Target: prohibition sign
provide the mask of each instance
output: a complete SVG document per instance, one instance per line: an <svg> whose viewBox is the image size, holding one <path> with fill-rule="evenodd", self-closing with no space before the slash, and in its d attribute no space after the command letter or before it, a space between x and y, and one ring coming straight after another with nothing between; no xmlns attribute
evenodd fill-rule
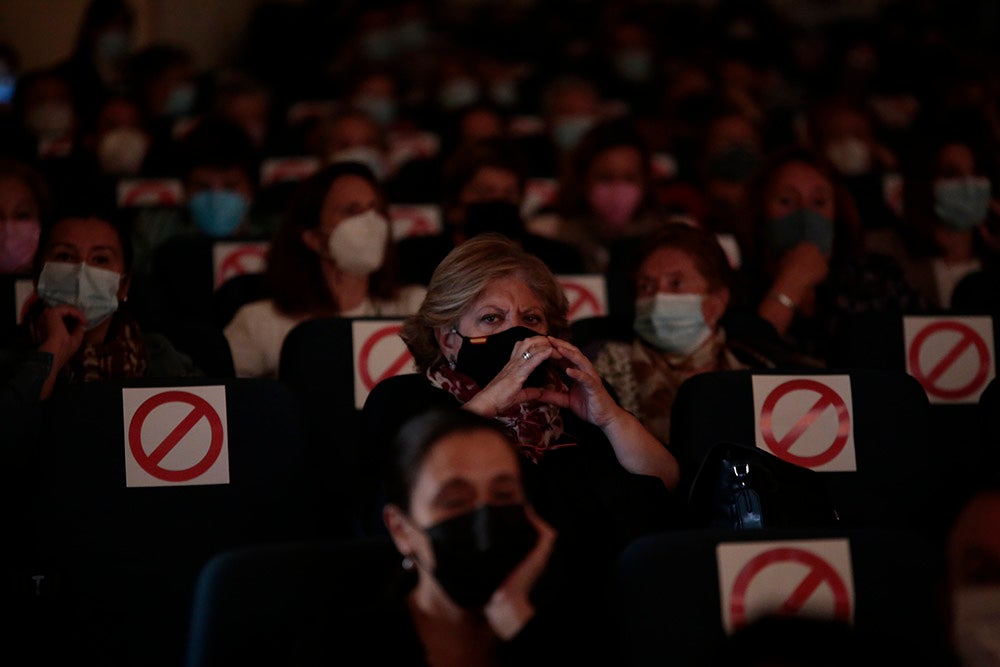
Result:
<svg viewBox="0 0 1000 667"><path fill-rule="evenodd" d="M389 336L397 335L401 329L401 324L387 326L373 334L365 341L359 353L359 373L366 389L370 391L376 384L382 380L395 375L411 360L412 356L407 350L388 366L379 377L373 378L370 372L368 361L374 346L383 339Z"/></svg>
<svg viewBox="0 0 1000 667"><path fill-rule="evenodd" d="M844 401L835 390L817 381L805 378L791 380L775 388L765 400L762 407L760 429L765 443L776 455L785 460L806 467L819 466L830 462L838 456L848 441L851 426L849 411ZM810 456L799 456L789 451L804 433L828 407L833 407L837 414L838 428L836 436L830 446L821 453ZM779 400L794 391L809 390L819 394L819 399L792 427L780 440L774 434L772 420L775 407Z"/></svg>
<svg viewBox="0 0 1000 667"><path fill-rule="evenodd" d="M154 477L167 482L186 482L196 478L208 470L218 459L223 447L223 426L219 415L205 399L189 392L173 390L154 395L141 404L135 412L129 425L128 436L129 447L136 461L141 468ZM171 470L163 468L159 464L181 440L203 418L207 419L211 430L211 439L208 450L202 460L189 468L180 470ZM142 426L145 420L154 409L162 405L173 402L190 404L193 409L166 437L163 441L147 453L141 441Z"/></svg>
<svg viewBox="0 0 1000 667"><path fill-rule="evenodd" d="M244 262L245 259L259 259L263 260L265 256L265 251L261 247L254 245L250 245L238 249L232 252L224 258L219 268L219 280L220 284L230 277L248 273L248 269Z"/></svg>
<svg viewBox="0 0 1000 667"><path fill-rule="evenodd" d="M979 390L986 381L989 373L990 354L985 343L977 332L965 324L955 321L941 321L927 326L914 337L908 355L911 373L920 383L928 393L943 399L957 399L966 397ZM953 366L958 359L970 346L974 347L979 359L978 368L972 380L963 386L952 389L938 386L935 384L947 370ZM960 337L958 343L947 353L926 374L920 366L920 352L922 346L930 336L941 331L953 331L958 333Z"/></svg>
<svg viewBox="0 0 1000 667"><path fill-rule="evenodd" d="M599 315L603 314L603 309L596 297L591 291L580 285L566 281L562 286L567 295L569 303L568 318L573 319L584 307L589 306L594 310L595 314Z"/></svg>
<svg viewBox="0 0 1000 667"><path fill-rule="evenodd" d="M812 552L802 549L790 547L779 547L759 554L748 561L740 571L734 582L729 611L734 628L739 628L747 624L746 609L746 598L749 587L755 577L768 566L786 562L796 563L808 567L810 571L776 612L781 615L790 616L797 613L822 584L827 584L833 593L834 603L833 617L844 622L850 622L851 614L850 594L847 586L836 570L824 559Z"/></svg>

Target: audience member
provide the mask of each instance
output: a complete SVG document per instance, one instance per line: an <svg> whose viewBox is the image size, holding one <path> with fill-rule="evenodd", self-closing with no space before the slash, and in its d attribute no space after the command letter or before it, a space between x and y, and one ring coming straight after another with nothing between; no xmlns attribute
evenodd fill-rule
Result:
<svg viewBox="0 0 1000 667"><path fill-rule="evenodd" d="M583 273L584 267L582 257L573 245L532 233L526 229L521 211L525 193L525 171L522 155L505 141L496 139L477 142L463 147L450 157L445 166L442 208L443 231L437 235L409 237L400 241L399 248L402 274L407 281L427 284L438 263L455 247L476 234L491 231L503 234L543 260L555 274Z"/></svg>
<svg viewBox="0 0 1000 667"><path fill-rule="evenodd" d="M400 286L395 280L396 256L381 188L371 171L361 163L345 162L329 165L302 183L289 206L286 216L271 243L266 261L272 297L241 307L223 331L231 347L237 377L277 377L281 347L286 336L293 327L306 319L327 316L351 317L408 315L416 311L424 295L423 287L410 285Z"/></svg>
<svg viewBox="0 0 1000 667"><path fill-rule="evenodd" d="M861 230L852 199L825 161L806 148L788 148L772 152L758 174L753 191L754 228L759 240L758 263L746 273L757 285L747 290L756 301L759 314L799 353L826 361L831 352L830 345L838 329L850 315L875 310L918 312L925 308L920 296L905 279L898 263L888 256L864 253L861 246Z"/></svg>
<svg viewBox="0 0 1000 667"><path fill-rule="evenodd" d="M605 341L587 354L594 359L595 369L614 391L618 401L664 444L669 444L671 407L678 388L688 377L701 372L733 369L774 367L773 362L746 346L727 340L722 318L729 307L732 272L727 257L712 232L684 223L669 223L643 239L637 255L632 283L635 297L635 314L630 339Z"/></svg>
<svg viewBox="0 0 1000 667"><path fill-rule="evenodd" d="M33 260L38 248L42 228L48 221L52 206L49 190L44 178L28 163L8 158L0 159L0 274L16 274L27 275L31 273Z"/></svg>
<svg viewBox="0 0 1000 667"><path fill-rule="evenodd" d="M568 303L558 282L546 265L502 235L486 233L458 245L437 267L420 310L404 322L401 336L414 357L418 373L387 378L374 387L362 413L373 449L368 462L377 477L385 462L379 450L392 440L399 425L413 414L433 406L458 406L501 421L518 444L522 455L530 464L526 480L541 514L602 567L624 541L646 531L671 524L673 504L669 491L675 488L680 473L671 453L632 415L615 402L586 356L566 340Z"/></svg>

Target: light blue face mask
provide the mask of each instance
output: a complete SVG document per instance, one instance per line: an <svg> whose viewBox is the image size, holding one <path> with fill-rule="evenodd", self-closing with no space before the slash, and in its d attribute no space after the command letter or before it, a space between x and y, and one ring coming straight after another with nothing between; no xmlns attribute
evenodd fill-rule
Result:
<svg viewBox="0 0 1000 667"><path fill-rule="evenodd" d="M82 311L85 321L85 329L90 330L102 323L118 309L118 291L122 275L110 270L98 268L85 263L45 262L37 282L37 292L39 297L47 306L70 305Z"/></svg>
<svg viewBox="0 0 1000 667"><path fill-rule="evenodd" d="M96 51L99 57L107 61L118 61L122 60L129 54L131 47L131 36L127 31L121 30L110 30L100 35L97 40L96 45Z"/></svg>
<svg viewBox="0 0 1000 667"><path fill-rule="evenodd" d="M670 354L681 355L688 355L696 349L709 338L712 332L704 318L702 307L704 296L699 294L656 293L653 297L638 299L635 305L634 331L646 342Z"/></svg>
<svg viewBox="0 0 1000 667"><path fill-rule="evenodd" d="M935 200L934 209L936 214L947 226L960 231L972 230L986 219L991 201L991 184L987 177L967 177L965 178L943 179L935 182L933 187Z"/></svg>
<svg viewBox="0 0 1000 667"><path fill-rule="evenodd" d="M390 125L395 120L396 110L396 104L394 100L388 97L372 95L365 95L358 98L355 103L356 106L364 111L378 124L383 127Z"/></svg>
<svg viewBox="0 0 1000 667"><path fill-rule="evenodd" d="M481 92L478 84L473 80L469 78L459 78L445 84L438 93L438 101L442 108L448 110L455 110L471 104L478 100Z"/></svg>
<svg viewBox="0 0 1000 667"><path fill-rule="evenodd" d="M832 220L812 209L800 208L782 217L766 220L765 225L765 237L769 248L776 256L780 256L801 242L810 242L816 245L823 255L828 255L832 252L834 231Z"/></svg>
<svg viewBox="0 0 1000 667"><path fill-rule="evenodd" d="M191 196L188 203L188 207L193 219L199 230L212 238L226 238L233 234L244 220L249 208L249 199L241 193L231 190L204 190Z"/></svg>

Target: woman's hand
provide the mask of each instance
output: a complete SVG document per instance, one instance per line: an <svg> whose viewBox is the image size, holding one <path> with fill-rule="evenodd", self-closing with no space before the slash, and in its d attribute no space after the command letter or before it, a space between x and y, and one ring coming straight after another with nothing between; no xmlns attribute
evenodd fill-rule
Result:
<svg viewBox="0 0 1000 667"><path fill-rule="evenodd" d="M531 507L527 505L526 512L529 519L538 532L538 539L534 547L515 569L510 573L501 585L493 594L483 610L485 617L498 637L504 640L508 640L515 636L535 614L535 609L530 599L531 592L548 563L557 537L557 531L539 516Z"/></svg>
<svg viewBox="0 0 1000 667"><path fill-rule="evenodd" d="M52 368L44 384L40 395L42 399L48 398L52 393L58 373L79 349L82 344L85 332L85 319L80 309L67 305L44 308L35 321L38 336L40 340L39 351L47 352L53 355Z"/></svg>
<svg viewBox="0 0 1000 667"><path fill-rule="evenodd" d="M517 404L527 401L541 399L542 389L530 387L526 388L522 386L534 370L547 360L558 354L549 337L540 335L530 337L517 342L514 347L509 361L491 382L465 404L465 408L485 416L492 417Z"/></svg>
<svg viewBox="0 0 1000 667"><path fill-rule="evenodd" d="M568 393L546 388L541 393L540 400L571 409L580 418L599 427L605 427L624 412L608 392L599 375L589 359L577 348L568 342L554 337L548 338L555 351L554 358L565 360L564 367L566 374L573 382Z"/></svg>

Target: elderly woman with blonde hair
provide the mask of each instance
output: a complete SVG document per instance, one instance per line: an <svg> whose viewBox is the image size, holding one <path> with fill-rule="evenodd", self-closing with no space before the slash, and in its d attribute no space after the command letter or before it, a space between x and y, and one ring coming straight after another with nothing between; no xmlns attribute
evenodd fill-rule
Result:
<svg viewBox="0 0 1000 667"><path fill-rule="evenodd" d="M391 441L400 424L415 413L436 407L456 405L501 422L519 446L528 486L541 513L559 529L590 541L594 551L615 550L637 534L666 527L673 512L670 492L677 486L679 471L675 458L640 422L614 400L587 357L568 341L567 300L556 278L543 262L500 234L481 234L456 247L436 268L419 311L405 321L400 334L414 357L418 373L385 379L372 390L364 409L369 445L378 450ZM385 465L375 460L376 475L381 476Z"/></svg>

